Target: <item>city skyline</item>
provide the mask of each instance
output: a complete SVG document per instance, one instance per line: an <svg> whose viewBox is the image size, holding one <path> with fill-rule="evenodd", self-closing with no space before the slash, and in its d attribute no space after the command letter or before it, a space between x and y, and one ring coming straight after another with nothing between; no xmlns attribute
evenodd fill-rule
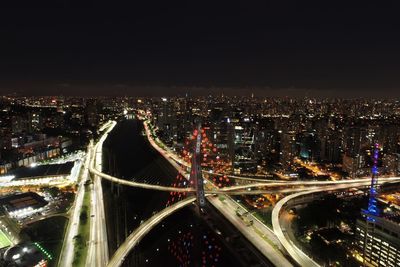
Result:
<svg viewBox="0 0 400 267"><path fill-rule="evenodd" d="M396 1L327 1L273 0L205 1L40 0L36 1L9 1L0 7L0 267L176 267L400 267L400 3Z"/></svg>
<svg viewBox="0 0 400 267"><path fill-rule="evenodd" d="M399 264L400 232L400 101L393 99L364 99L316 98L232 96L121 97L15 96L0 97L0 225L0 258L5 264L70 267L75 266L191 266L198 263L223 267L260 265L269 267L322 266L334 262L336 266L360 267L366 264L395 267Z"/></svg>

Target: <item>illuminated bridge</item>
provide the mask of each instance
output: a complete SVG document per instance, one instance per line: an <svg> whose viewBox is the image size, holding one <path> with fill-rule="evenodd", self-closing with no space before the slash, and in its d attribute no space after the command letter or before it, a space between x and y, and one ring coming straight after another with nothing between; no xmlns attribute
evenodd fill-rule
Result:
<svg viewBox="0 0 400 267"><path fill-rule="evenodd" d="M151 135L148 124L144 122L147 137L151 145L167 160L174 166L185 181L190 180L183 184L189 186L165 186L141 182L137 179L133 181L122 179L101 172L102 145L108 134L117 123L113 122L108 124L102 137L94 147L89 166L89 170L95 176L118 184L140 188L163 191L168 191L172 194L184 194L184 197L178 199L146 221L135 231L130 235L113 256L108 261L106 242L96 242L92 244L103 244L91 247L94 260L98 257L99 266L121 266L125 257L134 246L158 223L164 218L196 200L199 210L206 205L206 196L218 194L227 195L262 194L267 193L306 193L317 192L331 190L344 190L350 188L358 188L370 186L370 179L360 179L333 181L284 181L266 180L254 181L248 184L234 185L228 175L221 174L225 171L216 160L210 171L201 170L204 163L216 149L210 142L200 124L195 129L191 138L194 142L192 148L189 141L186 145L188 149L181 158L166 147L158 144ZM290 241L286 240L280 231L278 219L280 211L279 207L274 209L273 220L274 232L269 233L267 229L264 234L279 240L291 256L298 252L297 248L292 249ZM272 247L274 259L270 259L271 251L264 255L276 265L283 266L291 266L282 253ZM99 185L96 189L96 198L99 203L93 205L105 206L102 202L102 190ZM100 229L96 229L92 232L98 236L98 240L106 240L105 231ZM380 183L400 181L400 177L381 178ZM298 258L292 257L298 262L309 262L307 255L301 254ZM93 227L105 227L104 220L93 224ZM186 197L186 193L195 193L196 197ZM270 246L264 239L263 248ZM250 231L246 227L238 231ZM283 208L286 199L280 204ZM95 219L101 218L96 215Z"/></svg>

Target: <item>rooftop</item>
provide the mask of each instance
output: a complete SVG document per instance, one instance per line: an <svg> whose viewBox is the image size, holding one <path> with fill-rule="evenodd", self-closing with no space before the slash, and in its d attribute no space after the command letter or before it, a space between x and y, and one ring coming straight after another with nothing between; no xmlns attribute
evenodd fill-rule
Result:
<svg viewBox="0 0 400 267"><path fill-rule="evenodd" d="M44 198L37 194L33 192L29 192L25 193L19 194L14 194L10 195L0 198L0 205L1 205L6 208L7 212L12 212L30 207L34 209L42 207L46 205L47 205L47 201L44 200Z"/></svg>
<svg viewBox="0 0 400 267"><path fill-rule="evenodd" d="M21 167L14 170L7 174L8 175L12 175L16 177L12 180L14 180L30 178L36 177L51 176L65 176L70 174L72 169L74 165L74 162L65 162L67 163L59 164L40 165L33 167Z"/></svg>

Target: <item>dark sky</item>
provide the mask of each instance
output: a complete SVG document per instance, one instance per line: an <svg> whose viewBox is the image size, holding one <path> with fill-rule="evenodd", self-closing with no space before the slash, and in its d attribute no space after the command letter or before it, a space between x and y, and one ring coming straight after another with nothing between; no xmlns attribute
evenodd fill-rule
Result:
<svg viewBox="0 0 400 267"><path fill-rule="evenodd" d="M254 90L258 93L288 94L302 92L325 95L355 94L360 96L379 94L400 96L400 6L394 1L287 1L283 0L267 1L248 0L244 1L153 1L149 0L133 1L83 1L54 0L50 1L16 1L0 8L0 93L16 92L27 94L128 94L132 95L155 94L172 94L183 91L192 86L222 88L225 92L239 94ZM208 90L196 89L197 94ZM211 88L209 92L219 91Z"/></svg>

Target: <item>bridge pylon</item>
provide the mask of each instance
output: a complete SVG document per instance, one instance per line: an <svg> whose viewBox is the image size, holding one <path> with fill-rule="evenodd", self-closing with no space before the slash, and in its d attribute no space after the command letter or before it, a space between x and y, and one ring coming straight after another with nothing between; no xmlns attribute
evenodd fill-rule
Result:
<svg viewBox="0 0 400 267"><path fill-rule="evenodd" d="M195 143L193 148L193 152L191 161L190 180L191 183L194 184L196 190L196 194L198 207L200 209L204 207L206 203L204 189L204 184L201 165L201 161L202 157L201 152L202 138L201 123L197 123L197 134L195 137Z"/></svg>

